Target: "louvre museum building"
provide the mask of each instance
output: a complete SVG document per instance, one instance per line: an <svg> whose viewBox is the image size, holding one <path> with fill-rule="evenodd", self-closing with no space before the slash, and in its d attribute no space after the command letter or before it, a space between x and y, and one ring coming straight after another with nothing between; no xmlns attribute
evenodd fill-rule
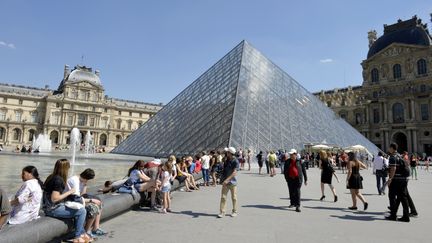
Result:
<svg viewBox="0 0 432 243"><path fill-rule="evenodd" d="M90 131L93 137L93 145L111 148L117 145L137 128L143 124L161 108L161 104L151 104L114 98L106 96L100 78L99 70L94 71L90 68L78 65L71 70L67 64L64 69L64 76L57 90L51 90L47 88L37 88L6 84L0 84L0 143L4 146L11 146L24 144L31 145L34 138L40 134L47 134L54 145L61 147L68 144L70 132L73 127L78 127L83 135Z"/></svg>
<svg viewBox="0 0 432 243"><path fill-rule="evenodd" d="M363 70L363 84L359 86L318 92L314 94L377 146L385 151L391 142L397 142L403 151L432 155L432 126L431 113L432 73L432 45L431 36L426 26L419 18L415 17L405 21L400 20L391 25L384 25L384 34L378 38L375 30L368 33L369 49L366 59L361 63Z"/></svg>

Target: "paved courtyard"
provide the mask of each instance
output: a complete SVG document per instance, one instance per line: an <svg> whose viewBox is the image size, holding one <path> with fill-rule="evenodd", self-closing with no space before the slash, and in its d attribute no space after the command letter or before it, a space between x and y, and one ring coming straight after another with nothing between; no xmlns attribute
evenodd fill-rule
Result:
<svg viewBox="0 0 432 243"><path fill-rule="evenodd" d="M391 222L383 220L388 203L388 197L376 195L375 178L371 170L361 172L364 178L364 188L363 193L369 203L369 207L367 211L360 210L355 212L346 208L352 204L349 192L345 187L345 181L346 175L338 173L341 183L333 182L339 195L339 201L335 204L328 187L326 187L326 198L324 202L318 201L321 195L319 186L320 178L318 169L310 168L308 172L309 181L307 186L302 187L302 212L298 213L287 207L289 203L287 186L282 175L271 178L267 176L257 175L257 168L250 171L241 171L239 177L238 197L239 211L238 217L232 218L228 216L222 219L216 219L218 211L221 186L204 188L197 192L173 192L172 208L174 212L167 215L145 211L130 211L120 216L103 223L102 227L110 233L99 241L104 242L177 242L181 243L198 242L338 242L431 242L431 235L429 231L432 223L432 199L431 195L432 181L432 174L424 171L419 171L419 180L409 181L409 190L419 213L419 218L412 218L411 223ZM227 212L231 209L230 199ZM359 201L359 209L364 206Z"/></svg>

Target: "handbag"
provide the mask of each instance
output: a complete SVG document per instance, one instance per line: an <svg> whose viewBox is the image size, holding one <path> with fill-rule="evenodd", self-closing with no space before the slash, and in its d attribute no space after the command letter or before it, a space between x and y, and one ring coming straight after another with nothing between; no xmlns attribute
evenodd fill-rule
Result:
<svg viewBox="0 0 432 243"><path fill-rule="evenodd" d="M66 199L65 206L72 209L78 210L85 207L85 202L83 197L73 194L71 195L69 195Z"/></svg>

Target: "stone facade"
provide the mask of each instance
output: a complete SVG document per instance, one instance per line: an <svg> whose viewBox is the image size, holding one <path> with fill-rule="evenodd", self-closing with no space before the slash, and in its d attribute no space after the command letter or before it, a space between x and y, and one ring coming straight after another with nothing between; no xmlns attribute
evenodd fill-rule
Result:
<svg viewBox="0 0 432 243"><path fill-rule="evenodd" d="M398 143L401 151L432 155L432 116L431 109L432 103L431 99L432 87L432 51L431 38L426 27L416 16L406 21L399 20L396 24L384 27L384 35L376 40L376 32L369 32L369 49L368 58L361 63L363 70L363 84L359 86L320 92L314 94L319 98L381 149L386 150L391 142ZM407 36L412 30L419 31L415 36Z"/></svg>
<svg viewBox="0 0 432 243"><path fill-rule="evenodd" d="M73 127L79 128L83 136L89 131L93 134L94 145L110 148L115 146L161 109L162 104L153 104L119 99L106 96L97 70L93 73L92 69L84 66L77 66L72 70L66 65L64 71L64 77L57 90L27 87L7 84L0 84L0 144L11 145L31 144L34 137L41 133L48 134L54 145L61 146L69 144L69 138L70 132Z"/></svg>

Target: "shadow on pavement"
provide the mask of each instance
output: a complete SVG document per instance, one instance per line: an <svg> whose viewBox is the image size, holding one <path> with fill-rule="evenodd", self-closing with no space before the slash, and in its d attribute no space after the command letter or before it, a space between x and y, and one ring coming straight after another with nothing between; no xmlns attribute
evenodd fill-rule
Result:
<svg viewBox="0 0 432 243"><path fill-rule="evenodd" d="M215 217L216 219L217 215L218 214L212 214L202 213L190 211L181 211L179 212L173 212L170 214L181 214L185 215L192 216L192 218L205 217Z"/></svg>
<svg viewBox="0 0 432 243"><path fill-rule="evenodd" d="M319 206L315 207L309 206L302 206L305 208L320 210L326 210L341 211L349 211L348 209L337 207L329 207Z"/></svg>
<svg viewBox="0 0 432 243"><path fill-rule="evenodd" d="M338 218L344 220L364 221L373 221L386 220L383 217L379 218L375 216L368 215L362 216L348 215L340 216L334 215L330 215L330 217Z"/></svg>
<svg viewBox="0 0 432 243"><path fill-rule="evenodd" d="M250 208L255 208L264 209L281 210L287 210L288 206L281 206L265 205L244 205L241 207Z"/></svg>

